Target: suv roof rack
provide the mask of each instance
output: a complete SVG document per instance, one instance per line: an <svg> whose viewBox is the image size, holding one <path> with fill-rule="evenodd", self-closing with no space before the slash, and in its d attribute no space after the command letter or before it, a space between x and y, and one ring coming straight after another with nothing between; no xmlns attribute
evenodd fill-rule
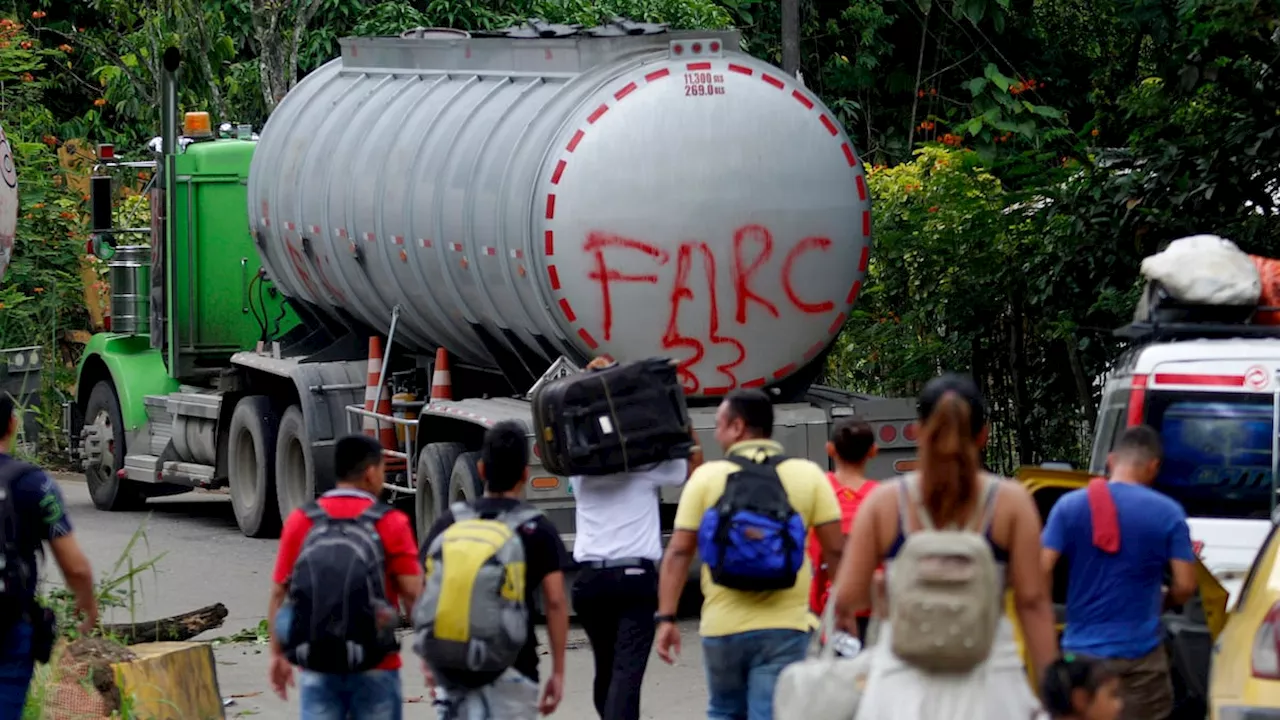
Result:
<svg viewBox="0 0 1280 720"><path fill-rule="evenodd" d="M1249 338L1254 339L1280 339L1280 326L1237 323L1177 323L1135 322L1115 330L1113 335L1138 343L1172 340Z"/></svg>

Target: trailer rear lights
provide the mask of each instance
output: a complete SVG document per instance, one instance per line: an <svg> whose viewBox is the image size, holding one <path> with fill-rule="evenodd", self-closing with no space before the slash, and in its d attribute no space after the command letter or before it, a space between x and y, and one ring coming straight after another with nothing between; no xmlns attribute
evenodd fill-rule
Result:
<svg viewBox="0 0 1280 720"><path fill-rule="evenodd" d="M1259 626L1255 636L1251 656L1251 667L1252 675L1257 678L1276 680L1280 678L1280 603L1276 603L1269 611Z"/></svg>
<svg viewBox="0 0 1280 720"><path fill-rule="evenodd" d="M892 425L885 424L881 427L878 434L881 442L888 444L894 442L897 438L897 429Z"/></svg>
<svg viewBox="0 0 1280 720"><path fill-rule="evenodd" d="M535 490L555 490L559 485L559 479L556 477L536 477L531 479L530 484Z"/></svg>
<svg viewBox="0 0 1280 720"><path fill-rule="evenodd" d="M903 434L904 439L910 442L917 442L918 434L919 427L917 422L910 422L904 427Z"/></svg>
<svg viewBox="0 0 1280 720"><path fill-rule="evenodd" d="M896 473L902 474L915 471L918 469L918 460L914 458L910 459L894 461L894 469Z"/></svg>
<svg viewBox="0 0 1280 720"><path fill-rule="evenodd" d="M114 145L108 143L98 144L98 159L103 161L110 160L115 158Z"/></svg>
<svg viewBox="0 0 1280 720"><path fill-rule="evenodd" d="M213 137L213 133L209 113L205 112L189 112L184 115L183 130L184 135L191 138L208 138Z"/></svg>

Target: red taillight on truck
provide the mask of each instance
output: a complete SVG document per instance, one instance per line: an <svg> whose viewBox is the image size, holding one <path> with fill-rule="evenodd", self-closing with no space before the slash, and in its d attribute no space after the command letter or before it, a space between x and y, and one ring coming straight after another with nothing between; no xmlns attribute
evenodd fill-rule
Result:
<svg viewBox="0 0 1280 720"><path fill-rule="evenodd" d="M1270 609L1260 625L1255 636L1251 657L1252 675L1257 678L1276 680L1280 680L1280 602Z"/></svg>
<svg viewBox="0 0 1280 720"><path fill-rule="evenodd" d="M1135 375L1132 377L1127 416L1127 426L1132 427L1143 424L1145 407L1145 398L1148 379L1148 375Z"/></svg>

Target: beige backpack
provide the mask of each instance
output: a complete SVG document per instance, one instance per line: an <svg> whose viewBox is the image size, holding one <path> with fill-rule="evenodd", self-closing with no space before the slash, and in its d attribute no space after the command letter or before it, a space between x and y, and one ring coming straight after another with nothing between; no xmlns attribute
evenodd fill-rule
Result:
<svg viewBox="0 0 1280 720"><path fill-rule="evenodd" d="M986 661L993 645L1001 612L1002 582L986 533L991 523L995 497L1000 480L983 472L979 508L968 528L937 529L921 501L919 476L914 473L904 476L900 485L900 520L905 538L888 574L891 638L891 650L902 660L930 673L964 673ZM910 507L915 507L923 529L913 532L909 530Z"/></svg>

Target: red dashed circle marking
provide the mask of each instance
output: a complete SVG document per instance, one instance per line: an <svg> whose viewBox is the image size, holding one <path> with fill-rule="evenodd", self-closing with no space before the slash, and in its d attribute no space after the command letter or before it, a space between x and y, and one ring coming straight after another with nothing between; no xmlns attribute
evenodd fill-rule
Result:
<svg viewBox="0 0 1280 720"><path fill-rule="evenodd" d="M818 104L799 88L791 88L791 96L807 110L819 112L818 120L830 136L840 138L840 130L831 117L817 109ZM572 155L584 138L588 127L596 124L613 106L606 102L596 107L586 118L586 126L576 129L565 147L565 153ZM869 198L864 173L859 168L860 163L850 143L842 141L841 151L849 167L858 171L855 180L859 200L864 202ZM614 103L622 101L640 88L638 82L630 81L612 94ZM570 159L566 156L557 161L551 177L551 185L559 186ZM788 90L786 81L762 71L758 77L768 85L783 91ZM567 322L576 323L577 316L567 298L559 298L558 305ZM554 220L556 211L556 192L548 192L545 199L545 219ZM562 286L556 266L549 263L546 270L552 291L559 292ZM544 254L549 258L555 255L554 230L548 229L544 231ZM643 83L648 84L670 76L671 68L662 68L645 74ZM845 313L839 313L828 327L827 336L835 336L842 329L846 318ZM731 62L727 66L728 71L750 77L757 76L751 67ZM807 362L816 357L829 342L829 338L810 346L803 358ZM578 328L577 335L593 350L598 349L598 342L586 328ZM797 363L789 363L771 374L779 381L798 370ZM686 62L686 69L690 71L706 71L712 68L711 61ZM861 289L861 280L852 283L846 298L847 306L855 301ZM869 239L871 232L870 210L862 212L862 235ZM739 383L738 387L749 388L763 387L768 381L765 376ZM891 442L896 436L896 429L887 426L881 429L881 440ZM870 248L864 246L859 264L859 271L866 272ZM726 394L732 387L705 388L704 395ZM671 47L674 55L681 55L684 49L679 43ZM718 43L712 43L712 52L718 52ZM887 431L892 437L886 438Z"/></svg>

